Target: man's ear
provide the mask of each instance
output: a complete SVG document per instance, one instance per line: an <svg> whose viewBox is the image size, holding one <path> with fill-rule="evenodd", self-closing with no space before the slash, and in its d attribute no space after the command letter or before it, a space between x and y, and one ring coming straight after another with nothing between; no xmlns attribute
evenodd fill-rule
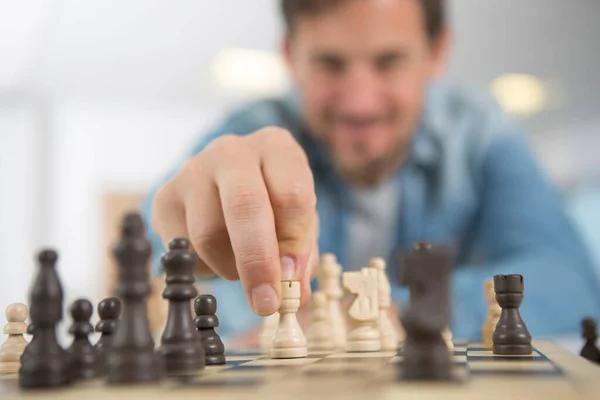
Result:
<svg viewBox="0 0 600 400"><path fill-rule="evenodd" d="M290 75L293 76L293 68L292 43L292 38L290 33L285 33L285 34L281 42L281 52L282 56L287 68Z"/></svg>
<svg viewBox="0 0 600 400"><path fill-rule="evenodd" d="M453 37L452 32L448 29L444 29L439 35L431 44L432 59L431 70L431 77L437 77L441 75L445 72L447 65L449 52L453 43Z"/></svg>

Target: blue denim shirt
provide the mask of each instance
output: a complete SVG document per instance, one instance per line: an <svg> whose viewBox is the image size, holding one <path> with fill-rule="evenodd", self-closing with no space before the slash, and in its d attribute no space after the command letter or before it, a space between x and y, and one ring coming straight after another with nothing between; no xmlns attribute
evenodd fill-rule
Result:
<svg viewBox="0 0 600 400"><path fill-rule="evenodd" d="M451 246L455 249L452 283L452 330L455 337L477 340L487 311L482 282L494 275L517 273L525 276L525 297L520 311L533 337L579 332L581 317L590 316L600 319L600 285L588 254L564 209L561 197L540 171L527 147L518 124L506 116L488 95L436 83L429 87L420 124L414 135L409 159L394 176L400 181L398 197L401 206L393 254L380 255L387 259L393 299L401 305L407 301L407 291L396 282L396 256L410 247L414 241L423 240ZM319 238L320 250L336 254L342 265L347 263L347 216L350 211L348 186L334 171L326 150L309 135L301 121L298 104L294 95L283 98L259 101L237 110L227 117L223 123L203 138L189 156L197 154L213 139L227 133L247 134L267 126L278 126L290 130L306 152L314 175L321 229ZM209 281L210 291L219 301L220 333L226 337L241 333L261 322L248 305L239 282L229 282L219 278ZM154 246L154 272L160 273L159 256L165 250L156 234L150 230L149 234ZM145 217L150 217L152 192L143 205Z"/></svg>

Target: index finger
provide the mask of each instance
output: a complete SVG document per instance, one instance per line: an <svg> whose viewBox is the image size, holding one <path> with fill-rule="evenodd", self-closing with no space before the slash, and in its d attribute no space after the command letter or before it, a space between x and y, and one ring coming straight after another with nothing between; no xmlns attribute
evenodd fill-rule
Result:
<svg viewBox="0 0 600 400"><path fill-rule="evenodd" d="M224 158L215 172L215 178L222 205L224 218L234 254L238 272L249 303L256 314L263 316L269 315L279 310L280 300L280 287L281 273L274 219L267 189L262 176L258 156L244 148L243 145L237 144L234 151L220 153Z"/></svg>

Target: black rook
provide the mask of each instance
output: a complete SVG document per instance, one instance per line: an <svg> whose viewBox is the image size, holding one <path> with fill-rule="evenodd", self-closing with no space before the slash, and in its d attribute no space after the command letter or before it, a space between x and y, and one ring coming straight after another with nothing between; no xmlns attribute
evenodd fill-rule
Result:
<svg viewBox="0 0 600 400"><path fill-rule="evenodd" d="M500 355L526 355L532 353L531 336L519 312L519 308L524 298L524 281L522 275L512 274L514 275L498 275L494 276L494 288L496 295L496 299L502 310L500 317L493 335L493 353Z"/></svg>

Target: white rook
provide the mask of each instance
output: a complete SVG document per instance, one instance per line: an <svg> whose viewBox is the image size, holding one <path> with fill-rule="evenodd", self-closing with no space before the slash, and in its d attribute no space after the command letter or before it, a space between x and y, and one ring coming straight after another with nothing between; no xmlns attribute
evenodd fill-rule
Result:
<svg viewBox="0 0 600 400"><path fill-rule="evenodd" d="M280 316L279 323L273 339L273 344L271 350L271 358L296 358L307 357L307 341L297 320L296 314L300 305L300 282L296 281L282 281L281 286L282 301L279 312Z"/></svg>

